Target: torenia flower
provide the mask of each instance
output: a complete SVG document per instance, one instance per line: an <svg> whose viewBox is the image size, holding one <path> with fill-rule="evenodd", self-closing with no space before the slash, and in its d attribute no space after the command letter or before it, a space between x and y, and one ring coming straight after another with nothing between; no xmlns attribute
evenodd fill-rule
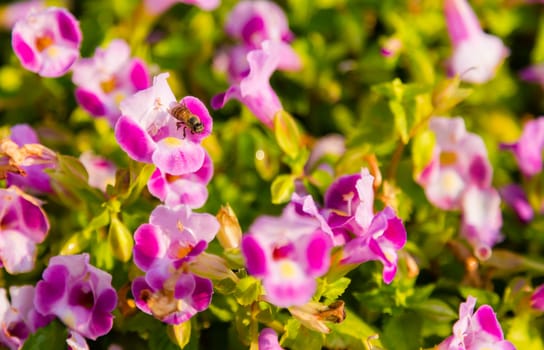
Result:
<svg viewBox="0 0 544 350"><path fill-rule="evenodd" d="M439 208L448 210L460 208L464 192L471 184L483 188L489 187L491 183L492 169L487 156L487 151L481 138L477 135L466 131L464 122L462 118L433 117L430 122L430 127L436 135L436 143L430 163L425 167L417 180L424 187L428 200Z"/></svg>
<svg viewBox="0 0 544 350"><path fill-rule="evenodd" d="M487 305L482 305L474 314L473 312L476 302L476 298L469 296L466 302L462 303L459 308L459 320L453 325L453 335L449 337L437 346L437 350L474 350L483 349L506 350L515 350L514 344L504 339L503 331L491 306Z"/></svg>
<svg viewBox="0 0 544 350"><path fill-rule="evenodd" d="M49 7L41 11L29 13L25 18L18 21L12 29L12 47L23 67L44 77L59 77L66 73L79 56L79 49L82 37L78 22L72 14L65 9L53 7Z"/></svg>
<svg viewBox="0 0 544 350"><path fill-rule="evenodd" d="M330 211L328 222L335 234L335 240L337 244L344 244L343 258L341 262L347 264L357 264L372 260L377 260L383 262L383 281L390 284L396 274L397 268L397 253L406 243L406 231L401 221L395 214L392 208L388 207L375 214L373 208L374 202L373 177L366 168L361 170L361 174L345 175L337 179L329 188L325 194L325 208Z"/></svg>
<svg viewBox="0 0 544 350"><path fill-rule="evenodd" d="M121 147L130 157L138 161L155 164L162 172L176 176L195 172L202 167L205 157L205 150L200 144L201 140L210 134L212 129L212 119L205 105L198 98L187 96L177 102L166 80L168 76L166 72L155 77L152 86L125 99L121 104L122 115L115 126L115 136ZM180 122L171 115L171 109L180 105L199 120L203 129L199 132L193 132L185 126L178 127Z"/></svg>
<svg viewBox="0 0 544 350"><path fill-rule="evenodd" d="M11 303L8 301L6 289L0 287L0 347L5 347L12 350L21 349L25 340L39 328L48 324L53 319L50 317L46 317L35 311L33 302L35 291L34 286L26 285L24 286L13 286L9 288Z"/></svg>
<svg viewBox="0 0 544 350"><path fill-rule="evenodd" d="M10 29L14 26L17 21L26 17L28 13L35 12L42 10L46 8L45 0L28 0L24 1L20 1L15 3L7 4L4 8L0 8L0 27Z"/></svg>
<svg viewBox="0 0 544 350"><path fill-rule="evenodd" d="M531 306L535 309L542 311L544 311L544 284L542 284L534 290L533 294L531 296Z"/></svg>
<svg viewBox="0 0 544 350"><path fill-rule="evenodd" d="M259 350L283 350L283 348L279 345L277 333L272 329L270 328L264 328L260 333L258 339L258 346Z"/></svg>
<svg viewBox="0 0 544 350"><path fill-rule="evenodd" d="M446 21L450 38L452 42L454 51L449 63L452 74L459 74L462 80L473 83L483 83L488 81L494 77L496 70L510 52L498 37L484 33L474 12L466 0L445 0L444 6Z"/></svg>
<svg viewBox="0 0 544 350"><path fill-rule="evenodd" d="M138 91L149 87L150 83L149 76L145 63L139 59L130 57L130 48L124 40L117 39L110 42L106 48L97 48L93 57L80 59L74 64L72 80L77 87L75 93L76 99L81 106L92 115L97 117L106 116L110 122L114 126L121 113L118 106L122 100Z"/></svg>
<svg viewBox="0 0 544 350"><path fill-rule="evenodd" d="M293 201L286 207L280 217L262 216L256 219L242 239L241 249L245 258L247 271L254 276L262 278L268 301L280 307L286 307L305 304L310 300L316 289L316 278L326 273L330 264L330 258L329 254L332 247L331 232L323 218L319 214L311 196L300 198L294 195Z"/></svg>
<svg viewBox="0 0 544 350"><path fill-rule="evenodd" d="M518 216L520 220L524 222L528 222L532 220L534 215L534 211L530 204L526 195L522 187L516 184L510 184L503 187L499 190L501 196L505 203L512 207Z"/></svg>
<svg viewBox="0 0 544 350"><path fill-rule="evenodd" d="M49 230L49 223L45 213L41 207L41 202L34 198L24 193L15 186L5 189L0 189L0 220L1 224L0 235L0 267L4 267L10 274L22 273L31 271L34 267L36 256L36 244L43 242L47 235Z"/></svg>
<svg viewBox="0 0 544 350"><path fill-rule="evenodd" d="M89 176L88 181L89 185L93 187L97 188L104 192L105 192L108 184L114 185L115 181L115 176L117 168L115 164L100 156L98 156L89 151L80 154L79 159L85 168Z"/></svg>
<svg viewBox="0 0 544 350"><path fill-rule="evenodd" d="M48 193L52 192L50 177L44 170L56 166L56 160L46 155L46 157L35 157L33 162L28 165L21 165L20 168L25 173L21 174L13 172L7 173L7 182L8 186L15 185L26 191L41 193ZM14 126L10 130L10 139L21 148L26 145L39 144L38 136L34 130L27 124L19 124Z"/></svg>
<svg viewBox="0 0 544 350"><path fill-rule="evenodd" d="M462 204L462 218L461 233L473 247L476 255L480 260L485 260L491 256L491 248L503 239L500 233L502 225L502 215L500 205L501 201L498 192L493 188L481 189L475 186L470 186L466 191L463 197Z"/></svg>
<svg viewBox="0 0 544 350"><path fill-rule="evenodd" d="M539 117L539 118L529 121L525 124L521 135L517 142L509 144L502 144L500 148L512 151L517 161L519 167L522 173L527 176L534 176L542 171L542 152L544 149L544 117Z"/></svg>
<svg viewBox="0 0 544 350"><path fill-rule="evenodd" d="M175 176L163 172L157 168L153 173L147 184L149 190L152 195L158 198L165 204L172 207L180 204L184 204L192 208L199 208L204 205L208 197L207 185L213 176L213 162L206 151L203 164L200 169L193 173Z"/></svg>
<svg viewBox="0 0 544 350"><path fill-rule="evenodd" d="M219 6L220 0L144 0L145 9L152 14L157 15L165 11L172 6L177 3L184 3L194 5L201 8L201 9L210 11L214 9Z"/></svg>
<svg viewBox="0 0 544 350"><path fill-rule="evenodd" d="M237 99L246 105L259 120L269 127L273 128L273 119L276 113L282 110L283 108L277 95L270 85L269 80L271 76L278 66L280 47L278 43L269 40L262 43L262 48L250 51L247 55L247 60L249 67L247 75L237 83L233 83L226 92L214 96L211 102L213 108L216 109L222 108L229 100L233 98Z"/></svg>
<svg viewBox="0 0 544 350"><path fill-rule="evenodd" d="M113 324L112 312L115 308L117 303L117 295L111 284L111 275L89 264L89 254L84 254L52 257L47 268L43 271L42 280L37 283L34 303L37 311L44 315L55 315L68 327L73 331L93 340L109 332Z"/></svg>
<svg viewBox="0 0 544 350"><path fill-rule="evenodd" d="M153 315L165 323L174 324L182 323L209 306L213 290L212 284L210 280L196 276L188 271L188 264L204 251L208 244L215 236L219 228L219 224L214 216L206 213L193 213L188 206L180 205L172 208L162 205L153 210L150 217L150 223L141 225L135 232L134 261L139 268L146 272L145 277L139 277L133 281L132 290L137 306L143 311Z"/></svg>

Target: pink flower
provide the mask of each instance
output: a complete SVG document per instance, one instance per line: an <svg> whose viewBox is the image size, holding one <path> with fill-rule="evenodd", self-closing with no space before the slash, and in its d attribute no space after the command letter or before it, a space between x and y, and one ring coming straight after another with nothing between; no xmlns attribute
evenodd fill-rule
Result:
<svg viewBox="0 0 544 350"><path fill-rule="evenodd" d="M2 223L0 231L0 267L4 267L8 273L13 274L28 272L34 268L37 253L36 248L36 244L43 242L47 235L49 230L49 223L46 215L41 206L41 202L34 198L24 193L15 186L5 189L0 189L0 222Z"/></svg>
<svg viewBox="0 0 544 350"><path fill-rule="evenodd" d="M293 34L289 28L287 19L281 7L270 1L257 0L257 1L239 1L229 14L225 26L225 30L231 37L241 40L248 46L258 47L264 40L281 41L288 42L292 40Z"/></svg>
<svg viewBox="0 0 544 350"><path fill-rule="evenodd" d="M92 152L88 151L80 155L79 159L85 168L89 176L88 182L90 186L97 188L104 192L105 192L108 184L114 185L115 181L115 177L117 168L115 164L100 156L94 155Z"/></svg>
<svg viewBox="0 0 544 350"><path fill-rule="evenodd" d="M470 186L465 192L462 201L462 218L461 233L473 247L476 256L481 260L485 260L491 256L491 248L503 239L500 233L502 225L502 215L500 206L501 202L498 192L492 188L481 189L475 186Z"/></svg>
<svg viewBox="0 0 544 350"><path fill-rule="evenodd" d="M539 117L539 118L529 121L524 125L522 134L517 142L509 144L501 144L501 149L504 149L512 151L517 161L519 167L523 174L530 177L542 172L542 152L544 149L544 117Z"/></svg>
<svg viewBox="0 0 544 350"><path fill-rule="evenodd" d="M205 150L199 143L211 133L213 122L208 110L200 100L191 96L185 96L178 104L166 80L169 74L165 73L155 77L152 86L125 99L121 104L122 115L115 126L115 136L122 149L133 159L142 162L155 164L162 172L177 176L195 172L202 167L205 157ZM185 126L180 127L179 122L171 113L176 106L183 106L187 112L196 117L202 125L200 132L187 131Z"/></svg>
<svg viewBox="0 0 544 350"><path fill-rule="evenodd" d="M527 197L522 187L516 184L510 184L501 188L499 192L504 202L514 209L520 220L524 222L528 222L532 220L534 215L533 209L528 201Z"/></svg>
<svg viewBox="0 0 544 350"><path fill-rule="evenodd" d="M106 116L110 122L114 126L121 113L118 106L122 100L138 91L149 87L150 83L146 65L142 60L130 57L130 48L124 40L117 39L110 42L109 46L103 49L97 48L93 57L80 59L74 64L72 80L77 87L75 95L79 104L92 115L99 117Z"/></svg>
<svg viewBox="0 0 544 350"><path fill-rule="evenodd" d="M466 131L464 122L462 118L433 117L430 122L430 127L436 135L436 143L430 163L425 167L417 180L425 189L427 197L431 203L440 208L448 210L455 209L460 209L464 192L471 184L483 188L489 187L491 183L492 169L487 156L487 151L481 138L477 135Z"/></svg>
<svg viewBox="0 0 544 350"><path fill-rule="evenodd" d="M233 98L237 99L246 105L258 119L271 129L273 126L273 119L276 113L282 110L283 108L277 95L270 85L269 80L271 76L278 66L279 62L280 43L269 41L265 41L262 45L262 49L251 50L247 55L247 60L249 67L249 71L247 75L237 83L233 83L226 92L214 96L211 102L213 108L216 109L222 108L229 100Z"/></svg>
<svg viewBox="0 0 544 350"><path fill-rule="evenodd" d="M388 207L375 214L373 209L374 203L373 176L369 174L368 169L362 169L360 174L346 175L339 178L331 185L325 194L325 209L330 211L327 220L335 235L335 241L337 245L344 245L342 264L357 264L373 260L381 261L383 265L383 279L385 283L390 283L396 275L398 258L397 253L406 243L406 231L401 220L397 217L392 208Z"/></svg>
<svg viewBox="0 0 544 350"><path fill-rule="evenodd" d="M531 297L531 306L535 309L542 311L544 311L544 284L541 285L535 289Z"/></svg>
<svg viewBox="0 0 544 350"><path fill-rule="evenodd" d="M25 171L25 175L10 173L7 174L7 182L8 186L15 185L26 191L38 194L49 193L53 192L52 191L50 176L43 170L56 167L56 160L45 158L43 159L35 159L34 164L26 165L20 167ZM39 140L35 131L28 124L19 124L14 126L10 130L10 139L20 147L31 144L39 144Z"/></svg>
<svg viewBox="0 0 544 350"><path fill-rule="evenodd" d="M506 350L515 350L514 344L504 339L501 327L493 310L490 305L482 305L474 314L473 312L476 302L476 298L469 296L466 302L461 303L459 310L459 320L453 325L453 335L449 337L437 346L437 350L477 350L481 349Z"/></svg>
<svg viewBox="0 0 544 350"><path fill-rule="evenodd" d="M13 3L7 5L3 13L0 13L0 27L3 27L7 29L11 29L15 24L18 20L23 19L29 14L27 13L36 12L42 10L46 8L45 0L27 0Z"/></svg>
<svg viewBox="0 0 544 350"><path fill-rule="evenodd" d="M157 168L153 173L147 184L149 192L154 196L158 198L165 204L172 207L182 203L192 208L199 208L204 205L208 197L207 185L213 176L213 163L207 152L205 158L201 168L193 173L175 176L163 172Z"/></svg>
<svg viewBox="0 0 544 350"><path fill-rule="evenodd" d="M212 284L210 280L197 276L187 271L187 265L203 252L207 245L215 236L219 228L219 224L214 216L206 213L193 213L189 207L182 205L171 208L161 205L153 210L150 217L150 223L141 225L135 232L134 261L139 268L146 272L145 276L133 280L132 291L138 308L144 312L152 315L164 322L170 324L178 324L186 321L197 313L206 309L210 304L213 291Z"/></svg>
<svg viewBox="0 0 544 350"><path fill-rule="evenodd" d="M12 350L21 349L27 337L38 329L48 324L53 319L50 317L46 317L36 312L33 302L35 291L35 286L25 285L23 286L13 286L9 288L11 303L8 301L6 289L0 287L0 347L5 347Z"/></svg>
<svg viewBox="0 0 544 350"><path fill-rule="evenodd" d="M262 279L268 302L281 307L306 304L315 292L317 284L315 278L321 276L327 272L330 264L330 250L332 246L331 233L324 219L319 214L311 196L300 198L294 195L293 201L286 207L280 217L262 216L256 219L242 239L241 249L246 262L246 268L250 274Z"/></svg>
<svg viewBox="0 0 544 350"><path fill-rule="evenodd" d="M111 275L89 264L89 254L63 256L55 256L50 259L48 267L44 270L41 281L37 282L34 303L37 311L44 315L55 315L70 329L86 337L94 340L100 336L107 334L111 330L113 323L112 312L117 304L117 295L111 284Z"/></svg>
<svg viewBox="0 0 544 350"><path fill-rule="evenodd" d="M12 35L12 46L23 67L44 77L58 77L66 73L79 56L79 49L82 37L78 22L72 14L66 10L61 8L50 7L42 11L31 13L23 19L17 22L13 28Z"/></svg>
<svg viewBox="0 0 544 350"><path fill-rule="evenodd" d="M449 63L452 74L459 74L461 79L468 82L477 83L482 83L486 82L494 77L496 69L508 55L509 51L498 37L484 33L474 12L466 0L445 0L444 6L446 21L450 38L452 42L454 51Z"/></svg>
<svg viewBox="0 0 544 350"><path fill-rule="evenodd" d="M260 333L258 338L259 350L283 350L283 348L279 345L277 333L274 330L270 328L264 328Z"/></svg>
<svg viewBox="0 0 544 350"><path fill-rule="evenodd" d="M157 15L165 11L172 6L177 3L184 3L194 5L199 7L204 10L210 11L216 8L220 4L220 0L145 0L144 3L145 7L149 13Z"/></svg>

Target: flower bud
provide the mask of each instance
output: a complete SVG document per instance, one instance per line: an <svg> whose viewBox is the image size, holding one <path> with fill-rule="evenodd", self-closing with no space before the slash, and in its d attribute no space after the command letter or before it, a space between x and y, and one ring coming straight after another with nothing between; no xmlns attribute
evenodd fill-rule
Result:
<svg viewBox="0 0 544 350"><path fill-rule="evenodd" d="M133 246L133 238L131 233L125 225L114 215L112 215L111 221L108 234L108 238L110 246L114 256L121 261L126 262L131 258Z"/></svg>
<svg viewBox="0 0 544 350"><path fill-rule="evenodd" d="M228 203L226 206L222 206L218 213L216 217L220 224L220 228L217 237L222 247L226 249L230 249L239 247L241 240L242 235L242 231L236 215Z"/></svg>

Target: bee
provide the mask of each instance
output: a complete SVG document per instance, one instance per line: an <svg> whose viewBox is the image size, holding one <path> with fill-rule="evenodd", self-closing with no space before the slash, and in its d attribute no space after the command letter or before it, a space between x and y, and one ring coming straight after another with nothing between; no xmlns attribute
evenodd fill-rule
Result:
<svg viewBox="0 0 544 350"><path fill-rule="evenodd" d="M192 134L200 133L204 130L204 126L199 117L191 113L191 112L183 102L179 103L169 110L170 115L179 121L176 124L178 129L182 126L184 126L183 133L183 137L186 138L186 129L189 128Z"/></svg>

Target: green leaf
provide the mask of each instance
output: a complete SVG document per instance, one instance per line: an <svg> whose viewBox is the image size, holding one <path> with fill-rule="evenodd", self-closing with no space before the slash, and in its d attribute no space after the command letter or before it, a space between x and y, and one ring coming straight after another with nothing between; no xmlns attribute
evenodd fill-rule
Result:
<svg viewBox="0 0 544 350"><path fill-rule="evenodd" d="M301 135L297 124L292 116L288 113L282 110L274 115L274 132L276 140L283 152L291 158L296 158L302 148Z"/></svg>
<svg viewBox="0 0 544 350"><path fill-rule="evenodd" d="M441 300L437 299L429 299L421 303L409 307L414 310L419 312L423 317L428 318L435 322L449 322L458 318L457 312L451 308L448 304Z"/></svg>
<svg viewBox="0 0 544 350"><path fill-rule="evenodd" d="M434 107L434 115L440 115L446 113L469 96L473 90L468 88L460 88L461 79L459 75L456 75L455 77L441 81L435 88L432 94L432 103Z"/></svg>
<svg viewBox="0 0 544 350"><path fill-rule="evenodd" d="M236 287L235 297L239 304L245 306L249 305L258 300L259 297L262 293L262 289L260 281L252 276L241 278Z"/></svg>
<svg viewBox="0 0 544 350"><path fill-rule="evenodd" d="M40 328L27 339L24 344L23 349L26 350L59 349L63 349L67 348L66 341L68 334L67 328L58 321L53 321L48 325L42 328Z"/></svg>
<svg viewBox="0 0 544 350"><path fill-rule="evenodd" d="M544 344L542 340L541 334L535 321L527 311L510 320L505 326L509 326L508 330L506 333L506 339L511 341L517 349L544 349Z"/></svg>
<svg viewBox="0 0 544 350"><path fill-rule="evenodd" d="M271 185L271 189L272 203L275 204L280 204L288 202L290 200L291 196L295 189L295 176L288 174L278 175Z"/></svg>
<svg viewBox="0 0 544 350"><path fill-rule="evenodd" d="M348 277L342 277L331 283L328 283L325 279L324 282L323 291L321 297L325 298L324 303L329 304L337 299L341 295L342 295L349 285L351 281Z"/></svg>
<svg viewBox="0 0 544 350"><path fill-rule="evenodd" d="M421 316L417 313L412 311L406 311L401 314L393 317L386 322L382 338L383 343L387 349L404 350L408 350L419 349L421 345L420 343L421 339L422 327L423 324Z"/></svg>
<svg viewBox="0 0 544 350"><path fill-rule="evenodd" d="M346 308L346 317L343 322L329 325L331 332L326 336L325 344L328 348L337 349L341 349L366 350L369 337L377 335L377 331L367 324L361 319L351 310ZM381 342L378 340L372 340L373 346L381 347Z"/></svg>
<svg viewBox="0 0 544 350"><path fill-rule="evenodd" d="M280 341L281 346L294 349L321 349L323 345L325 338L325 334L321 333L311 330L305 327L302 327L299 321L294 319L290 319L287 323L285 327L285 332Z"/></svg>

